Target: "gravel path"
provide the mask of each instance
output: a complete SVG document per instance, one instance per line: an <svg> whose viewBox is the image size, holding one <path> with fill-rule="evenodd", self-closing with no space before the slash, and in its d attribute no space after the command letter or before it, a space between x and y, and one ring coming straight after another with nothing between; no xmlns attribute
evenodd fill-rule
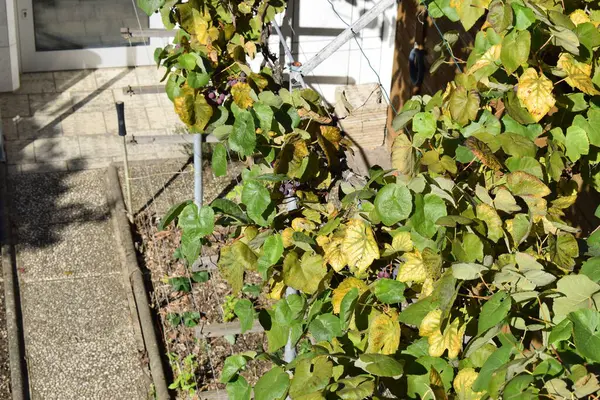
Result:
<svg viewBox="0 0 600 400"><path fill-rule="evenodd" d="M10 399L10 369L8 355L7 336L5 312L4 293L4 281L0 279L0 399ZM0 277L2 276L1 271L0 272Z"/></svg>

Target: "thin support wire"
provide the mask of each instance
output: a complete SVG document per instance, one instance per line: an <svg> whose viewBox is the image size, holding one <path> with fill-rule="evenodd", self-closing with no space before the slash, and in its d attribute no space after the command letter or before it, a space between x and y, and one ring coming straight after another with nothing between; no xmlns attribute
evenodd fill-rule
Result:
<svg viewBox="0 0 600 400"><path fill-rule="evenodd" d="M461 73L463 72L456 57L455 57L452 49L441 30L437 24L435 18L431 17L431 15L429 15L430 18L440 37L448 50L448 51L452 58L455 65ZM424 7L428 10L427 6L425 3L421 3ZM441 9L435 0L432 1Z"/></svg>
<svg viewBox="0 0 600 400"><path fill-rule="evenodd" d="M373 66L370 60L357 38L356 33L352 36L364 58L367 62L369 67L375 75L388 104L394 112L394 115L398 113L391 101L391 99L382 83L381 78L379 74ZM331 0L327 0L331 7L333 11L338 18L343 23L350 29L351 25L345 21L343 17L339 14Z"/></svg>

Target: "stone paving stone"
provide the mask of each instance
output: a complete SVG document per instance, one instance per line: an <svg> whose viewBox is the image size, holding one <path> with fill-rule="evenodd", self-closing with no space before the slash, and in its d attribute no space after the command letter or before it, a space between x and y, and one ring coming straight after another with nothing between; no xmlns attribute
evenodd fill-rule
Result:
<svg viewBox="0 0 600 400"><path fill-rule="evenodd" d="M79 111L62 117L62 129L65 136L100 134L104 134L107 132L103 114L100 112L85 112Z"/></svg>
<svg viewBox="0 0 600 400"><path fill-rule="evenodd" d="M23 94L48 93L57 92L54 81L54 77L52 72L42 72L40 73L26 73L21 75L20 80L20 87L16 93Z"/></svg>
<svg viewBox="0 0 600 400"><path fill-rule="evenodd" d="M36 114L36 115L19 119L17 126L18 133L20 139L32 139L53 137L62 136L62 130L60 118L53 115L41 114Z"/></svg>
<svg viewBox="0 0 600 400"><path fill-rule="evenodd" d="M147 108L146 111L151 128L155 129L160 128L173 129L179 127L184 127L183 123L178 116L174 111L170 100L166 107Z"/></svg>
<svg viewBox="0 0 600 400"><path fill-rule="evenodd" d="M3 118L10 118L18 116L25 117L30 115L30 107L29 102L28 95L20 94L0 94L0 107L1 113Z"/></svg>
<svg viewBox="0 0 600 400"><path fill-rule="evenodd" d="M48 162L52 161L73 159L81 157L78 140L77 137L60 137L56 138L38 139L34 141L35 155L36 162Z"/></svg>
<svg viewBox="0 0 600 400"><path fill-rule="evenodd" d="M87 137L81 136L78 138L81 151L81 157L84 158L109 157L115 156L122 151L121 138L117 136L89 136Z"/></svg>
<svg viewBox="0 0 600 400"><path fill-rule="evenodd" d="M133 132L150 130L151 128L145 108L133 109L128 109L126 105L125 110L125 122L126 128L129 133L133 133ZM106 122L107 131L112 134L118 134L118 122L116 110L113 106L113 109L104 113L104 118Z"/></svg>
<svg viewBox="0 0 600 400"><path fill-rule="evenodd" d="M28 95L32 114L48 114L58 116L63 113L71 112L72 108L71 97L68 93L45 93L43 94L32 94Z"/></svg>
<svg viewBox="0 0 600 400"><path fill-rule="evenodd" d="M4 136L6 140L13 140L18 139L17 126L17 121L12 118L2 118L2 133Z"/></svg>
<svg viewBox="0 0 600 400"><path fill-rule="evenodd" d="M65 340L60 344L49 346L43 343L30 343L26 346L32 396L33 400L57 399L64 400L133 400L138 399L143 400L149 398L149 382L142 369L132 334L114 334L91 341L78 342Z"/></svg>
<svg viewBox="0 0 600 400"><path fill-rule="evenodd" d="M34 146L33 141L29 140L15 140L11 141L8 141L5 143L7 155L7 164L35 163Z"/></svg>
<svg viewBox="0 0 600 400"><path fill-rule="evenodd" d="M54 346L62 343L90 341L98 337L105 337L115 333L126 334L131 328L128 305L120 271L103 276L97 275L79 279L75 278L68 278L49 280L31 280L21 283L22 307L26 340L33 342L45 343L49 346ZM29 266L22 263L18 266L27 270ZM68 263L68 259L61 262Z"/></svg>
<svg viewBox="0 0 600 400"><path fill-rule="evenodd" d="M134 72L134 68L101 68L94 71L95 76L98 88L104 90L113 89L122 91L123 87L133 86L137 86L137 79Z"/></svg>
<svg viewBox="0 0 600 400"><path fill-rule="evenodd" d="M74 112L100 112L115 111L115 103L113 95L111 91L94 91L92 92L72 92L71 94L73 105Z"/></svg>
<svg viewBox="0 0 600 400"><path fill-rule="evenodd" d="M91 169L107 168L113 161L111 157L99 157L97 158L85 158L70 160L67 163L67 167L69 171L77 171Z"/></svg>
<svg viewBox="0 0 600 400"><path fill-rule="evenodd" d="M114 89L113 93L115 101L123 101L125 105L125 109L136 109L148 107L159 107L159 101L158 94L154 93L148 93L146 94L142 93L138 93L130 95L128 94L124 94L122 90Z"/></svg>
<svg viewBox="0 0 600 400"><path fill-rule="evenodd" d="M72 221L87 220L101 220L109 218L109 211L106 203L105 190L105 170L91 170L90 171L66 172L58 172L39 174L23 174L16 176L11 176L8 183L10 192L18 201L12 202L11 215L19 226L32 226L31 230L36 230L42 225Z"/></svg>
<svg viewBox="0 0 600 400"><path fill-rule="evenodd" d="M70 91L93 91L97 89L94 71L92 70L74 70L72 71L59 71L53 73L55 83L57 91L61 92Z"/></svg>

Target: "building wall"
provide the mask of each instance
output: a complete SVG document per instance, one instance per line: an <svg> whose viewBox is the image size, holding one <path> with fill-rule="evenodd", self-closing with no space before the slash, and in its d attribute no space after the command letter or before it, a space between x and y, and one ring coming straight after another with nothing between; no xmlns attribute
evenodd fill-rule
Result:
<svg viewBox="0 0 600 400"><path fill-rule="evenodd" d="M17 44L18 34L16 24L16 8L15 6L16 0L0 0L0 92L13 91L19 87L19 57Z"/></svg>

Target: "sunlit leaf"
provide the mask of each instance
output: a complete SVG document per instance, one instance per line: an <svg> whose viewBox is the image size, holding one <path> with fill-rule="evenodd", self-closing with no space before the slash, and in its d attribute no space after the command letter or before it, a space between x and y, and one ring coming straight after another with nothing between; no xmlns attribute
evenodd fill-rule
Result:
<svg viewBox="0 0 600 400"><path fill-rule="evenodd" d="M391 312L391 316L384 314L380 314L370 322L368 336L368 344L367 353L394 354L399 347L400 335L400 326L397 319L397 315L395 312Z"/></svg>
<svg viewBox="0 0 600 400"><path fill-rule="evenodd" d="M592 66L589 64L575 60L571 54L564 53L558 58L557 67L563 70L567 74L565 81L571 86L578 89L587 94L592 95L598 95L600 92L594 86L591 78Z"/></svg>
<svg viewBox="0 0 600 400"><path fill-rule="evenodd" d="M342 243L342 250L346 255L349 267L354 268L363 273L371 264L374 260L379 259L379 250L370 225L366 222L359 219L352 219L347 224L345 237Z"/></svg>
<svg viewBox="0 0 600 400"><path fill-rule="evenodd" d="M555 104L555 99L552 94L553 83L542 74L538 74L535 68L528 68L519 78L517 93L518 98L527 109L536 122L546 115Z"/></svg>
<svg viewBox="0 0 600 400"><path fill-rule="evenodd" d="M353 277L349 277L342 281L337 288L333 290L332 303L334 313L337 314L340 312L340 307L343 299L350 289L355 288L359 289L359 295L363 293L368 290L368 286L361 280Z"/></svg>

